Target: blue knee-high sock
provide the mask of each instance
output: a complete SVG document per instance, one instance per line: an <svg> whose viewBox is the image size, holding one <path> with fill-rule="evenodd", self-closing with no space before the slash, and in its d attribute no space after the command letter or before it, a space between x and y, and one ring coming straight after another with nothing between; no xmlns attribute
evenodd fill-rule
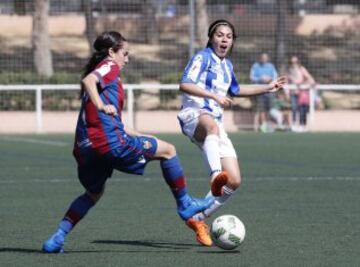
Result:
<svg viewBox="0 0 360 267"><path fill-rule="evenodd" d="M176 200L178 205L184 204L183 203L184 199L188 197L188 193L186 185L186 179L183 173L183 170L179 159L176 155L173 158L161 161L161 166L163 174L163 176L165 180L169 186Z"/></svg>
<svg viewBox="0 0 360 267"><path fill-rule="evenodd" d="M59 230L64 232L65 234L69 233L72 229L86 214L89 210L91 208L95 205L95 203L90 197L88 194L84 193L85 194L81 195L73 201L60 224L59 225Z"/></svg>

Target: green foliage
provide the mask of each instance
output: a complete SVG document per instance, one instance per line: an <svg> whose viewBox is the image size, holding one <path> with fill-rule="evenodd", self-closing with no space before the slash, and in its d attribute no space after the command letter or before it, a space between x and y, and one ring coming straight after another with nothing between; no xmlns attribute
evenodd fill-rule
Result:
<svg viewBox="0 0 360 267"><path fill-rule="evenodd" d="M140 83L143 79L143 76L141 72L137 72L133 71L131 72L127 71L129 72L123 73L121 75L121 79L123 82L124 83L132 84L136 84Z"/></svg>
<svg viewBox="0 0 360 267"><path fill-rule="evenodd" d="M59 72L55 73L52 77L48 78L37 74L33 72L0 72L0 84L57 84L74 84L79 83L81 75L78 73Z"/></svg>
<svg viewBox="0 0 360 267"><path fill-rule="evenodd" d="M241 84L246 84L250 83L249 75L245 73L239 72L241 73L237 74L237 78L236 76L238 82L241 86Z"/></svg>
<svg viewBox="0 0 360 267"><path fill-rule="evenodd" d="M165 84L179 84L182 74L181 72L172 72L165 74L161 76L160 77L159 79L160 83Z"/></svg>

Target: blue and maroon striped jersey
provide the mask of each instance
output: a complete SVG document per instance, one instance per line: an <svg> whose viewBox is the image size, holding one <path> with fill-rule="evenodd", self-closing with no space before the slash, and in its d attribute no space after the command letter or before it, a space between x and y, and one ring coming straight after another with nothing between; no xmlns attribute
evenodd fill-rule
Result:
<svg viewBox="0 0 360 267"><path fill-rule="evenodd" d="M97 109L86 93L82 98L82 103L77 123L74 150L74 155L78 154L81 149L90 147L99 154L103 155L111 150L119 147L123 143L126 136L121 118L121 112L123 108L124 100L124 92L122 84L119 77L120 71L119 66L111 60L106 59L99 63L92 73L96 75L99 81L98 86L98 92L104 104L110 104L116 107L119 115L112 116L99 111Z"/></svg>

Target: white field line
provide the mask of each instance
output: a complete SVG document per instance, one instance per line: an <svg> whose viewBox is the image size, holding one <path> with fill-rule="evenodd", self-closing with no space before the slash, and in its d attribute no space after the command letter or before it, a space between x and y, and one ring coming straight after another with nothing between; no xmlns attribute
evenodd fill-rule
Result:
<svg viewBox="0 0 360 267"><path fill-rule="evenodd" d="M42 140L38 139L28 138L22 137L18 137L2 136L4 137L0 137L0 141L17 142L29 143L34 144L47 145L51 146L64 147L69 146L69 144L65 142L59 141Z"/></svg>
<svg viewBox="0 0 360 267"><path fill-rule="evenodd" d="M245 178L245 182L261 182L274 181L272 182L280 181L284 181L295 182L299 181L304 182L329 181L353 181L360 182L360 177L349 177L335 176L333 177L253 177ZM78 180L76 178L72 179L64 179L58 178L60 179L37 179L15 180L0 180L0 184L10 184L31 183L78 183ZM133 178L111 178L110 181L113 182L158 182L162 183L165 181L161 178L148 178L144 177L144 178L135 177ZM209 179L205 178L189 178L188 181L191 182L208 182Z"/></svg>

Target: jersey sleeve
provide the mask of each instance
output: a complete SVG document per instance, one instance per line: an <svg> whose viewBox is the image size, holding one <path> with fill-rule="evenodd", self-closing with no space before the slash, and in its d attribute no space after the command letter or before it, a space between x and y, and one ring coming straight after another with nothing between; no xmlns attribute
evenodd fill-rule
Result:
<svg viewBox="0 0 360 267"><path fill-rule="evenodd" d="M98 66L92 73L95 74L98 79L101 86L101 88L105 88L107 85L115 80L118 80L120 70L117 64L111 61L108 61Z"/></svg>
<svg viewBox="0 0 360 267"><path fill-rule="evenodd" d="M206 68L207 64L207 61L205 55L200 53L196 55L191 59L186 67L181 80L181 83L191 83L195 84L198 83L202 73L203 73Z"/></svg>
<svg viewBox="0 0 360 267"><path fill-rule="evenodd" d="M228 62L231 72L231 82L230 86L228 90L228 94L231 96L239 96L240 92L240 87L237 80L236 76L234 72L232 64L231 65L230 61Z"/></svg>

